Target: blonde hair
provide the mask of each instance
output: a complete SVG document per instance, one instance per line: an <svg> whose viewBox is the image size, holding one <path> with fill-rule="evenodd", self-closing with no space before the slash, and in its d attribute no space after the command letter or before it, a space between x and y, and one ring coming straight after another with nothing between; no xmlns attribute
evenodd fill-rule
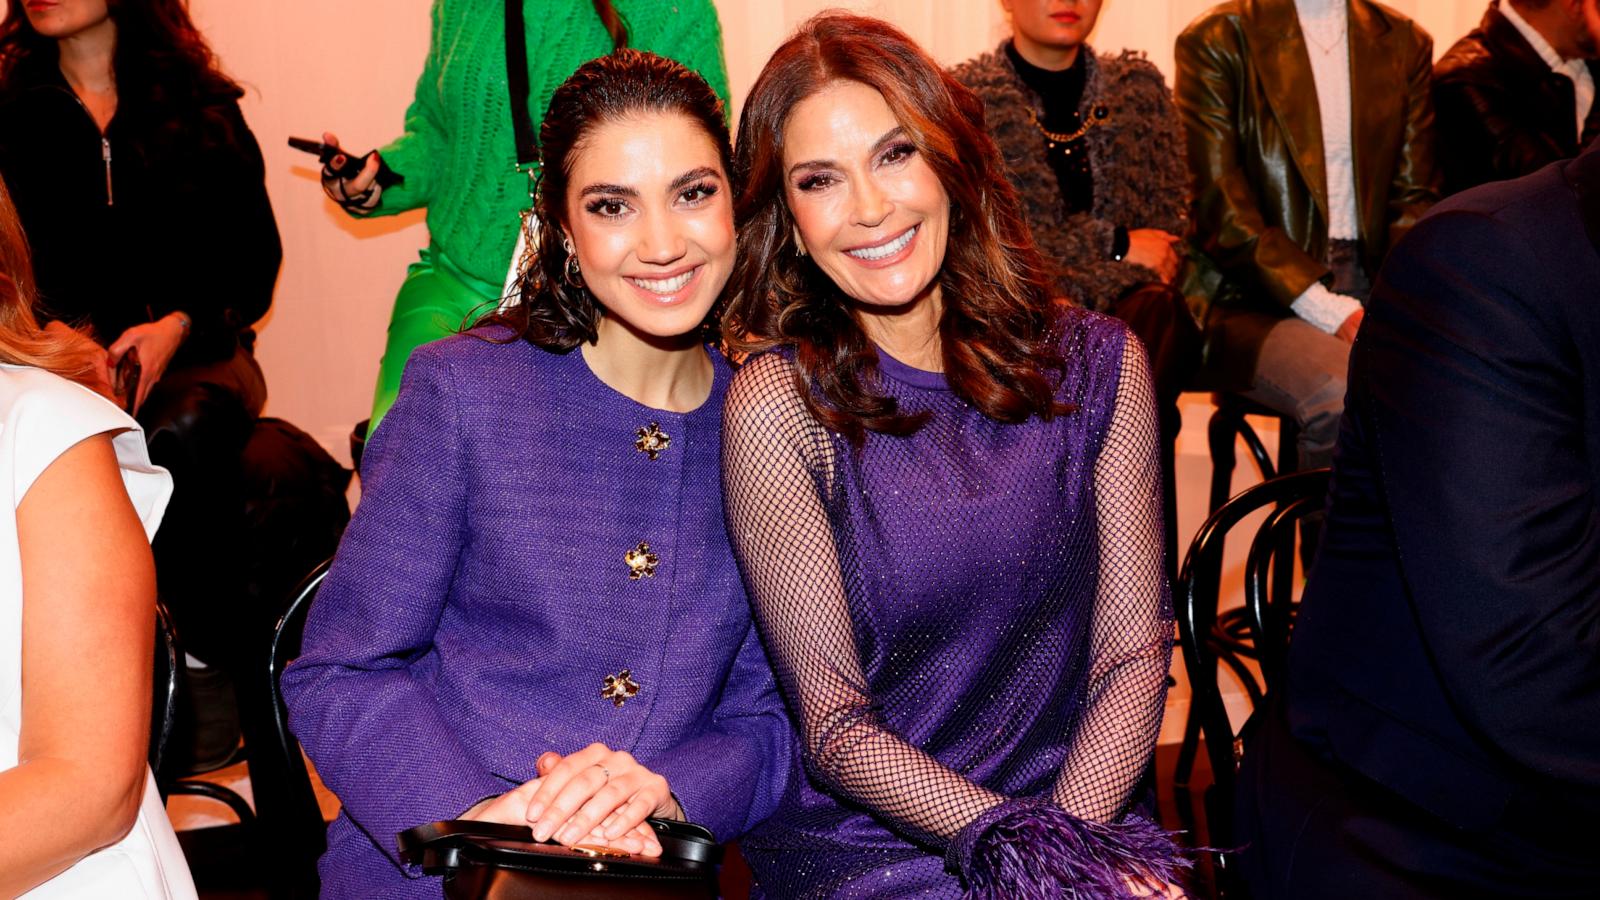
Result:
<svg viewBox="0 0 1600 900"><path fill-rule="evenodd" d="M33 310L36 292L27 241L14 205L4 183L0 179L0 362L38 367L99 391L107 388L98 372L102 350L88 338L63 332L47 331L40 326Z"/></svg>

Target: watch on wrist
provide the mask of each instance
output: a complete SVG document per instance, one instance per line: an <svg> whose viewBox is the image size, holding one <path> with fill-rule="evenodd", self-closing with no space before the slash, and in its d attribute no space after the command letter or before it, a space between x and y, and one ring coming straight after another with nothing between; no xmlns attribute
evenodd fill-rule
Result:
<svg viewBox="0 0 1600 900"><path fill-rule="evenodd" d="M1130 236L1128 230L1123 226L1115 226L1110 254L1113 260L1119 262L1124 261L1130 250Z"/></svg>

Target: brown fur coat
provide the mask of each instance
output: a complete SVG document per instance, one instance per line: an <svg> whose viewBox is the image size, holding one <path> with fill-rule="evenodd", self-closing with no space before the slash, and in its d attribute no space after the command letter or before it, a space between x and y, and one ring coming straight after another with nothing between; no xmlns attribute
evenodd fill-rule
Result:
<svg viewBox="0 0 1600 900"><path fill-rule="evenodd" d="M1114 227L1161 229L1180 236L1185 235L1188 182L1182 133L1170 93L1159 70L1140 53L1125 51L1119 56L1089 54L1081 113L1086 119L1093 106L1107 105L1112 120L1090 131L1086 138L1094 182L1093 211L1068 216L1055 173L1046 160L1044 139L1027 114L1030 107L1043 116L1042 100L1021 81L1002 46L955 67L951 73L984 101L986 125L1007 163L1009 180L1018 193L1038 247L1056 270L1056 285L1064 295L1089 308L1105 311L1119 295L1136 284L1159 280L1152 270L1110 258Z"/></svg>

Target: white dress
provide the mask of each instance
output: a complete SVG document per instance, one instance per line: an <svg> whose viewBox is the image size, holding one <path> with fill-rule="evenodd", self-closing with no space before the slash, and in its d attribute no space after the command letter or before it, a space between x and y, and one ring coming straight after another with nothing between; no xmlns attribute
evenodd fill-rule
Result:
<svg viewBox="0 0 1600 900"><path fill-rule="evenodd" d="M21 715L21 615L23 603L16 508L36 478L62 453L89 436L110 431L126 489L148 535L154 535L172 491L170 475L150 463L139 425L109 402L80 386L37 368L0 364L0 488L8 514L0 515L0 771L16 766ZM147 773L144 797L136 824L124 839L87 857L24 896L30 900L67 898L195 898L195 888L152 777Z"/></svg>

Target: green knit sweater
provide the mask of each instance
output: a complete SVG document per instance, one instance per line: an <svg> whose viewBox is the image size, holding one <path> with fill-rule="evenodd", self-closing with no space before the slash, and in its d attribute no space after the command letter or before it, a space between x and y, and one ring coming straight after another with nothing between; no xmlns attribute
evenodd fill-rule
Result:
<svg viewBox="0 0 1600 900"><path fill-rule="evenodd" d="M530 206L528 176L517 172L505 66L504 8L497 0L434 0L429 54L405 119L405 133L380 151L389 166L404 176L404 183L385 189L373 215L393 214L425 205L432 244L463 272L497 287L504 278L516 238L519 214ZM590 0L526 0L525 11L529 65L531 114L536 128L555 90L581 63L610 51L612 43ZM703 75L726 104L728 91L720 28L712 0L613 0L628 29L630 46L671 57Z"/></svg>

